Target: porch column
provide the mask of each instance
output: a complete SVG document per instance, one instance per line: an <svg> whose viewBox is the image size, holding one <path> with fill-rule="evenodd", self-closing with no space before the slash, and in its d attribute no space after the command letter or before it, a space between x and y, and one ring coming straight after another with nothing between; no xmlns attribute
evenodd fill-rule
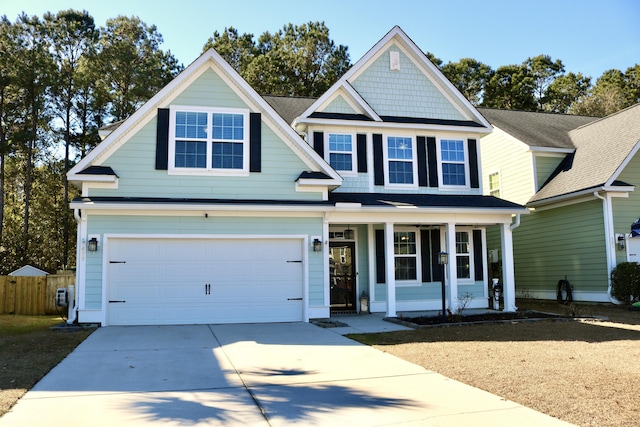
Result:
<svg viewBox="0 0 640 427"><path fill-rule="evenodd" d="M448 308L450 311L455 313L458 307L457 271L455 228L455 223L447 223L445 226L445 241L446 243L445 250L449 255L449 261L446 267L446 283L449 289L448 298Z"/></svg>
<svg viewBox="0 0 640 427"><path fill-rule="evenodd" d="M502 261L503 281L503 284L504 311L511 312L516 312L515 293L514 260L513 253L512 231L509 223L503 223L501 226Z"/></svg>
<svg viewBox="0 0 640 427"><path fill-rule="evenodd" d="M386 279L385 277L387 294L386 303L386 317L397 317L396 308L395 276L394 238L394 227L393 223L385 223L384 227L385 239L385 261L386 269L385 267Z"/></svg>

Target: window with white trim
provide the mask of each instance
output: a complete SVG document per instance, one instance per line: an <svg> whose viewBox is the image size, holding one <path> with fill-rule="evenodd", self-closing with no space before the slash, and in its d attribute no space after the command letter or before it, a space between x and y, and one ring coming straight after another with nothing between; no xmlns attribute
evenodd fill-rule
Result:
<svg viewBox="0 0 640 427"><path fill-rule="evenodd" d="M471 246L471 233L467 231L456 231L455 235L456 243L456 257L457 279L472 279L471 273L472 271L472 256L473 252Z"/></svg>
<svg viewBox="0 0 640 427"><path fill-rule="evenodd" d="M391 136L387 136L387 175L389 184L396 184L413 185L415 181L414 178L415 170L414 165L413 140L411 137Z"/></svg>
<svg viewBox="0 0 640 427"><path fill-rule="evenodd" d="M418 247L416 233L415 231L394 231L394 255L395 279L399 281L415 281L418 277Z"/></svg>
<svg viewBox="0 0 640 427"><path fill-rule="evenodd" d="M336 171L342 171L355 172L354 151L353 135L349 134L328 133L329 163Z"/></svg>
<svg viewBox="0 0 640 427"><path fill-rule="evenodd" d="M500 198L501 196L500 185L500 176L499 172L495 172L490 174L489 174L488 178L489 184L489 194L496 197Z"/></svg>
<svg viewBox="0 0 640 427"><path fill-rule="evenodd" d="M214 174L229 174L248 173L249 139L249 110L190 107L171 107L169 143L169 164L170 170L179 173Z"/></svg>
<svg viewBox="0 0 640 427"><path fill-rule="evenodd" d="M464 141L456 139L440 139L440 150L441 170L442 180L442 184L446 186L467 186L467 179L466 150Z"/></svg>

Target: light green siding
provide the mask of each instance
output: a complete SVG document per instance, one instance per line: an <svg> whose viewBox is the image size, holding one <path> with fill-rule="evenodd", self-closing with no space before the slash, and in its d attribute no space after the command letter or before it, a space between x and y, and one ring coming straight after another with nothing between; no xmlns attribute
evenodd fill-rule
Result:
<svg viewBox="0 0 640 427"><path fill-rule="evenodd" d="M121 216L89 215L88 220L88 234L122 234L195 235L322 235L322 218L235 217L173 216ZM95 253L88 253L86 260L86 309L100 309L102 302L102 247ZM309 306L324 305L324 263L321 255L309 250Z"/></svg>
<svg viewBox="0 0 640 427"><path fill-rule="evenodd" d="M386 50L354 80L350 82L355 89L376 112L380 115L411 117L426 117L443 119L462 120L467 120L454 106L448 98L444 96L432 82L404 53L397 45L393 44ZM400 51L400 71L390 71L390 51Z"/></svg>
<svg viewBox="0 0 640 427"><path fill-rule="evenodd" d="M534 195L533 168L533 161L527 146L519 142L509 135L498 129L494 129L493 133L481 138L481 151L483 182L483 193L489 195L489 175L496 172L500 175L501 198L520 204L524 204Z"/></svg>
<svg viewBox="0 0 640 427"><path fill-rule="evenodd" d="M536 155L535 158L536 172L537 188L541 188L565 157Z"/></svg>
<svg viewBox="0 0 640 427"><path fill-rule="evenodd" d="M576 292L602 292L607 290L607 271L602 203L600 199L547 210L534 212L521 218L521 226L513 231L516 288L519 293L551 292L555 293L558 280L567 278Z"/></svg>
<svg viewBox="0 0 640 427"><path fill-rule="evenodd" d="M327 107L320 111L330 113L353 114L357 112L348 104L342 96L337 96Z"/></svg>
<svg viewBox="0 0 640 427"><path fill-rule="evenodd" d="M111 167L119 177L118 189L90 189L89 196L147 197L214 198L249 199L255 198L258 192L261 199L292 199L321 200L321 192L296 192L295 183L300 173L310 168L262 121L262 173L251 173L247 176L205 176L171 175L165 170L155 170L156 134L156 118L153 118L106 160L103 164ZM211 70L201 76L174 101L173 105L190 105L220 107L248 108Z"/></svg>
<svg viewBox="0 0 640 427"><path fill-rule="evenodd" d="M622 234L629 235L631 224L640 217L640 188L635 187L635 191L630 192L628 198L612 198L613 213L614 231L615 234ZM627 165L618 178L621 181L629 184L640 183L640 154L636 154ZM626 261L626 251L622 250L616 249L616 259L618 263Z"/></svg>

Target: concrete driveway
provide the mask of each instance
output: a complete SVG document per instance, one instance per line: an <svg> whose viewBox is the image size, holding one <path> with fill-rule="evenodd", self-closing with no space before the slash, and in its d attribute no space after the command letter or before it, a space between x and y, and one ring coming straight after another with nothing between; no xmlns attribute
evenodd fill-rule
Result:
<svg viewBox="0 0 640 427"><path fill-rule="evenodd" d="M301 425L362 426L564 426L568 424L485 392L449 379L387 354L357 343L327 329L304 323L282 324L110 327L98 329L60 364L47 375L0 420L0 427L45 426L180 426L221 425L266 426Z"/></svg>

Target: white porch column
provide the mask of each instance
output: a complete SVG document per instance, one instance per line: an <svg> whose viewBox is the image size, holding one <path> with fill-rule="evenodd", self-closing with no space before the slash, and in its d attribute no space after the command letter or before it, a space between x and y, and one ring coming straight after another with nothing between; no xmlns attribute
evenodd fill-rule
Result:
<svg viewBox="0 0 640 427"><path fill-rule="evenodd" d="M393 223L385 223L384 227L385 239L385 265L387 298L386 301L386 317L397 317L396 308L395 276L394 238L394 228Z"/></svg>
<svg viewBox="0 0 640 427"><path fill-rule="evenodd" d="M509 223L502 223L501 228L502 258L503 284L504 311L511 312L516 311L515 294L514 260L513 253L512 231Z"/></svg>
<svg viewBox="0 0 640 427"><path fill-rule="evenodd" d="M445 233L446 251L449 255L449 261L446 267L446 284L448 288L448 309L454 314L458 307L457 271L455 228L455 223L447 223L445 226Z"/></svg>
<svg viewBox="0 0 640 427"><path fill-rule="evenodd" d="M375 263L371 261L376 259L375 254L375 233L374 229L373 224L367 224L368 259L370 260L368 274L369 279L369 283L363 285L361 284L362 290L366 290L369 294L370 302L369 308L371 304L376 301L375 284L376 286L376 268Z"/></svg>

